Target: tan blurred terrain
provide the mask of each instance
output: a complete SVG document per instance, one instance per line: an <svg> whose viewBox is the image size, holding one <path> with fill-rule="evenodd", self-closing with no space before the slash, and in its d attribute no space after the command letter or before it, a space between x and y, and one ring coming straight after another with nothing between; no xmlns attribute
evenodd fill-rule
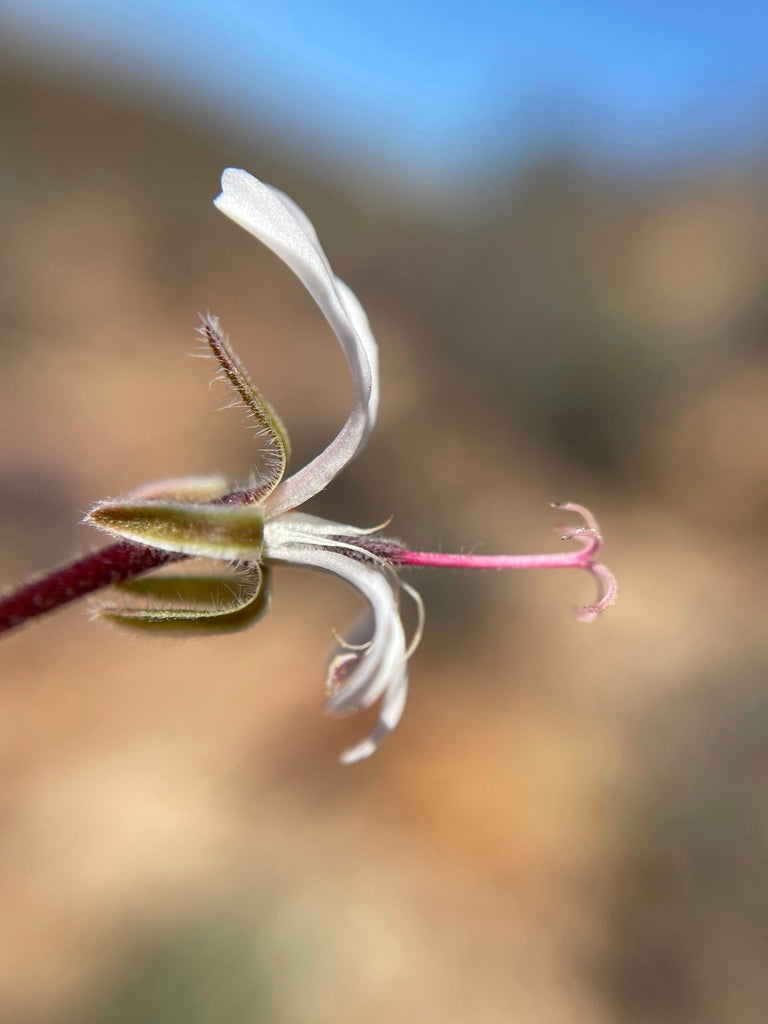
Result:
<svg viewBox="0 0 768 1024"><path fill-rule="evenodd" d="M185 122L22 73L0 72L0 524L0 580L9 585L99 543L77 521L93 501L157 477L218 471L247 477L256 446L209 380L211 365L190 358L197 311L215 311L291 431L297 467L331 438L345 417L352 387L327 327L290 273L211 207L222 166L241 165L290 192L312 217L335 268L364 301L382 349L382 414L370 447L312 510L365 526L395 514L392 530L418 546L527 551L552 544L550 498L575 497L595 509L607 536L606 560L620 577L620 603L594 627L572 622L568 608L591 595L579 576L417 574L428 612L427 635L411 666L412 693L402 725L371 762L346 770L334 758L367 724L321 718L323 655L355 609L354 597L332 581L297 572L277 573L269 616L236 637L147 643L95 623L77 605L2 640L0 654L0 1019L18 1024L240 1024L245 1021L583 1024L604 1021L754 1024L768 1010L768 701L765 568L768 543L768 216L765 168L712 173L692 168L652 180L619 179L552 158L475 183L462 198L421 209L387 185L303 156L299 144L268 138L232 139L191 117Z"/></svg>

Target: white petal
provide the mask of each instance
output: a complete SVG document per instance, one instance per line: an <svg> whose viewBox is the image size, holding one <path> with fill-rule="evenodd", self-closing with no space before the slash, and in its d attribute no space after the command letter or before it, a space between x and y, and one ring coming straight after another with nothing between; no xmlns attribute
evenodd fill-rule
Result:
<svg viewBox="0 0 768 1024"><path fill-rule="evenodd" d="M128 500L142 500L173 499L198 502L212 500L228 493L233 487L231 480L220 475L198 475L177 478L165 479L137 487L124 496Z"/></svg>
<svg viewBox="0 0 768 1024"><path fill-rule="evenodd" d="M339 576L356 588L369 604L371 609L370 645L359 656L347 679L326 701L326 710L332 714L341 714L371 705L384 693L379 719L367 740L342 755L343 763L351 763L370 755L400 720L405 704L407 688L405 635L399 613L396 593L389 578L384 570L321 546L276 540L272 524L267 524L264 556L268 561L315 568Z"/></svg>
<svg viewBox="0 0 768 1024"><path fill-rule="evenodd" d="M371 383L368 404L368 419L365 432L360 447L364 444L375 424L378 413L379 397L379 358L378 345L373 335L367 315L362 305L355 294L343 280L335 278L337 288L348 312L352 323L363 346L371 370Z"/></svg>
<svg viewBox="0 0 768 1024"><path fill-rule="evenodd" d="M395 680L391 683L383 700L378 720L368 737L355 746L344 751L340 756L341 763L348 765L370 757L399 722L405 707L407 695L407 674L404 667Z"/></svg>
<svg viewBox="0 0 768 1024"><path fill-rule="evenodd" d="M370 612L344 631L343 643L337 644L329 660L329 666L335 665L341 655L344 659L349 673L348 665L361 664L363 658L367 659L368 679L355 678L353 672L343 683L334 685L325 702L326 713L333 715L343 715L370 707L379 699L390 683L390 676L378 670L387 646L393 640L382 632L378 639L379 645L374 649L374 639L376 635L376 617Z"/></svg>
<svg viewBox="0 0 768 1024"><path fill-rule="evenodd" d="M335 689L326 702L326 711L331 714L343 714L369 707L379 699L388 685L389 677L387 671L379 671L379 664L394 650L405 649L403 629L398 606L400 584L390 569L359 560L358 556L371 558L363 548L354 548L354 534L364 532L314 516L293 511L265 523L263 557L270 560L281 557L274 552L281 550L307 549L316 553L323 551L334 559L336 567L328 570L344 578L364 594L371 606L371 612L357 623L354 643L366 642L367 646L365 657L355 658L359 663L344 684ZM348 553L339 552L339 535L349 536L351 540L344 545ZM380 601L371 600L368 588L375 587ZM303 564L317 565L315 560ZM402 660L407 660L407 651Z"/></svg>
<svg viewBox="0 0 768 1024"><path fill-rule="evenodd" d="M354 381L355 403L341 431L326 449L306 466L280 484L268 499L269 516L298 506L323 489L362 448L373 426L378 406L378 370L377 347L362 307L349 288L335 277L310 221L294 202L278 190L261 182L244 170L229 168L222 174L222 192L214 202L219 209L269 247L294 271L318 304L341 344Z"/></svg>
<svg viewBox="0 0 768 1024"><path fill-rule="evenodd" d="M302 543L311 546L327 539L343 537L367 536L382 529L381 525L370 528L363 528L350 524L344 524L299 511L291 511L269 522L269 531L276 541L283 543Z"/></svg>

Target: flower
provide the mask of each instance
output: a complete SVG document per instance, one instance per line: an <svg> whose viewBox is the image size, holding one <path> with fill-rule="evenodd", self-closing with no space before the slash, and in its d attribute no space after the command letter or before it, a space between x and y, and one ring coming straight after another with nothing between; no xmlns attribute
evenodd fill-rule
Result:
<svg viewBox="0 0 768 1024"><path fill-rule="evenodd" d="M146 575L123 585L133 593L154 602L140 607L102 608L101 614L124 625L159 631L221 631L241 628L261 616L267 607L269 570L276 565L302 566L336 575L355 587L368 604L368 612L337 645L328 666L326 710L338 715L380 703L377 723L369 736L340 756L347 765L368 757L400 721L407 697L407 664L421 637L425 613L418 593L400 577L399 569L417 566L492 568L584 568L598 583L598 600L576 614L583 620L593 620L616 596L613 574L595 560L602 542L596 521L584 507L566 502L559 506L580 515L584 524L564 538L578 540L579 549L560 554L509 556L456 555L414 551L380 533L324 520L297 510L329 484L365 444L375 423L379 401L378 349L363 308L349 288L335 276L310 221L288 196L239 169L226 169L215 206L274 251L301 280L328 321L343 349L354 383L354 404L337 437L307 465L285 478L290 451L288 435L275 411L255 387L214 316L202 317L200 334L264 441L264 470L246 487L234 488L221 477L197 477L166 481L138 489L122 499L99 502L86 519L115 537L164 552L168 563L199 556L215 559L221 570L213 576ZM399 608L403 593L416 604L416 628L408 641Z"/></svg>

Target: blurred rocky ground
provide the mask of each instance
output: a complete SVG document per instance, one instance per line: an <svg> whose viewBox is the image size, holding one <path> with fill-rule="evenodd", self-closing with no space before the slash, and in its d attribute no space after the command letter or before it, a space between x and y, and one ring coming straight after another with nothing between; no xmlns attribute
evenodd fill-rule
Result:
<svg viewBox="0 0 768 1024"><path fill-rule="evenodd" d="M602 1021L755 1024L768 1006L768 796L768 702L765 571L768 530L767 167L680 168L644 179L552 155L469 182L465 194L440 194L429 204L302 152L299 140L232 136L219 126L118 101L95 89L6 68L0 72L0 579L9 585L99 542L77 521L94 500L164 476L220 470L242 478L254 462L254 441L209 382L211 365L190 358L197 311L215 311L292 432L295 466L324 446L344 419L352 387L323 319L284 267L211 207L222 166L239 164L288 191L310 214L337 271L363 299L382 349L383 397L380 424L366 453L312 506L319 514L367 525L395 515L392 531L419 546L526 551L552 544L550 498L576 497L596 510L607 537L606 559L620 578L620 603L594 627L572 622L568 608L591 595L581 577L419 572L429 618L424 643L412 662L412 693L403 724L372 761L344 770L334 757L366 724L321 718L323 655L355 609L354 597L332 581L288 570L275 575L271 613L248 633L208 640L147 642L88 621L84 607L72 607L3 640L0 651L0 1019L18 1024L141 1024L339 1021L576 1024Z"/></svg>

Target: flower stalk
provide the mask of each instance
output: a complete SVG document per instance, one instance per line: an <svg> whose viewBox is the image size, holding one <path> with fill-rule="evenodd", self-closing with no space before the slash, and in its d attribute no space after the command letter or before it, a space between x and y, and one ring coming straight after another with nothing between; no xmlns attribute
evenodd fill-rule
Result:
<svg viewBox="0 0 768 1024"><path fill-rule="evenodd" d="M185 556L124 541L119 541L73 561L28 582L0 597L0 633L12 630L35 618L55 610L73 601L110 586L120 584Z"/></svg>

